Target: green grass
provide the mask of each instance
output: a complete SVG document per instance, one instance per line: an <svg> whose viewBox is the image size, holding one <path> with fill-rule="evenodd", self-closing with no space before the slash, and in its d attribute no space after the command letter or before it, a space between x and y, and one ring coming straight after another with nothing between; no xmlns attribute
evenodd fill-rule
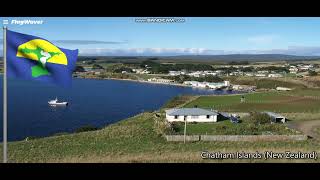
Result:
<svg viewBox="0 0 320 180"><path fill-rule="evenodd" d="M173 108L183 104L186 103L194 98L194 96L189 96L185 95L183 96L177 96L169 100L163 107L164 108Z"/></svg>
<svg viewBox="0 0 320 180"><path fill-rule="evenodd" d="M67 135L58 136L36 139L28 141L10 142L8 147L9 151L9 161L12 162L233 162L237 161L244 162L252 162L249 160L215 160L205 161L200 158L200 152L205 150L210 151L233 152L246 150L250 152L270 150L277 151L292 150L305 152L314 150L319 151L320 146L316 141L312 140L296 142L227 142L197 142L184 144L182 143L172 143L166 142L164 138L158 135L154 130L154 114L150 113L144 113L109 126L100 130ZM303 162L308 162L308 160L303 160ZM263 159L259 161L265 162Z"/></svg>
<svg viewBox="0 0 320 180"><path fill-rule="evenodd" d="M186 107L193 107L196 105L203 108L212 108L220 111L233 112L239 112L262 111L270 111L282 113L295 112L315 113L320 112L320 99L310 98L301 96L305 94L302 90L289 93L285 92L271 92L253 93L244 95L246 101L242 103L240 101L242 95L222 96L202 96L194 101L187 104ZM318 90L314 90L313 93L310 89L310 91L306 91L306 94L318 94Z"/></svg>
<svg viewBox="0 0 320 180"><path fill-rule="evenodd" d="M233 77L226 77L223 79L229 80L232 84L236 84L247 85L256 86L259 90L260 88L267 89L274 89L279 86L281 87L285 87L292 88L301 89L306 87L303 83L293 82L289 80L293 78L287 77L287 82L285 78L278 78L274 79L270 78L264 78L246 77L235 77L231 76Z"/></svg>

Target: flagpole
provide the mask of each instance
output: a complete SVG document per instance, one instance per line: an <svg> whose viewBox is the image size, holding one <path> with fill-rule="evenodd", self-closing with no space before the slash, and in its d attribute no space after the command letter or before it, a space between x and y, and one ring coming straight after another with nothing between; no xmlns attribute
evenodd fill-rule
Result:
<svg viewBox="0 0 320 180"><path fill-rule="evenodd" d="M6 55L6 44L7 46L6 39L6 34L7 28L5 25L3 28L3 162L6 163L7 163L7 72Z"/></svg>

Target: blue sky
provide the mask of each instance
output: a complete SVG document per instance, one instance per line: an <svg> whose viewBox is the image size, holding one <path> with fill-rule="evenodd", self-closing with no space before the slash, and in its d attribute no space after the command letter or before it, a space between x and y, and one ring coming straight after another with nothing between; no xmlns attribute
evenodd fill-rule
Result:
<svg viewBox="0 0 320 180"><path fill-rule="evenodd" d="M161 55L202 54L206 55L213 54L230 54L241 53L257 54L264 53L276 53L298 55L320 55L320 18L261 18L224 18L220 17L212 18L183 18L185 22L177 23L141 23L135 22L135 17L123 18L112 18L108 17L100 18L86 18L82 17L66 18L46 18L42 17L32 18L9 18L0 18L1 22L5 19L10 21L14 19L21 20L27 19L44 21L42 25L21 25L9 24L8 27L11 30L42 37L51 41L61 47L80 50L80 54L85 55Z"/></svg>

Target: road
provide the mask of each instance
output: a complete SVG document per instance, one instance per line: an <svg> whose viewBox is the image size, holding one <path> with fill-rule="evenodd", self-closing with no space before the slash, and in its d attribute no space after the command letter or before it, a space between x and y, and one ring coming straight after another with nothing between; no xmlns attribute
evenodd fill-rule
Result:
<svg viewBox="0 0 320 180"><path fill-rule="evenodd" d="M319 128L320 128L320 120L314 120L310 121L300 121L296 122L288 123L288 127L295 129L302 132L307 135L318 140L320 139L320 134L315 132L316 129Z"/></svg>

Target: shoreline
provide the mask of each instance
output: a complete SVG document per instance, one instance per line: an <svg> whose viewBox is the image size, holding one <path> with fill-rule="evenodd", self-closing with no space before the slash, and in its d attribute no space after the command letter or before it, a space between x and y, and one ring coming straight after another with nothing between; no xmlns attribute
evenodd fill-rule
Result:
<svg viewBox="0 0 320 180"><path fill-rule="evenodd" d="M193 87L189 85L174 83L155 82L151 81L145 81L129 79L110 78L92 78L78 77L74 77L72 78L85 79L102 80L115 80L128 81L140 83L146 83L150 84L165 85L173 86L184 87L188 87L193 89L206 90L217 91L216 89L212 89L197 87ZM241 91L233 90L230 92L235 92L237 93L225 94L226 95L233 95L246 94L250 92L246 91ZM205 96L213 96L211 95L202 95ZM225 91L227 90L223 90L221 91ZM213 94L216 95L218 94Z"/></svg>
<svg viewBox="0 0 320 180"><path fill-rule="evenodd" d="M102 80L117 80L128 81L142 83L156 84L163 85L170 85L174 86L187 87L191 87L192 89L192 86L182 84L172 83L157 82L149 81L144 81L131 79L127 79L111 78L98 78L90 77L92 78L80 77L72 77L74 78L83 79L87 79Z"/></svg>

